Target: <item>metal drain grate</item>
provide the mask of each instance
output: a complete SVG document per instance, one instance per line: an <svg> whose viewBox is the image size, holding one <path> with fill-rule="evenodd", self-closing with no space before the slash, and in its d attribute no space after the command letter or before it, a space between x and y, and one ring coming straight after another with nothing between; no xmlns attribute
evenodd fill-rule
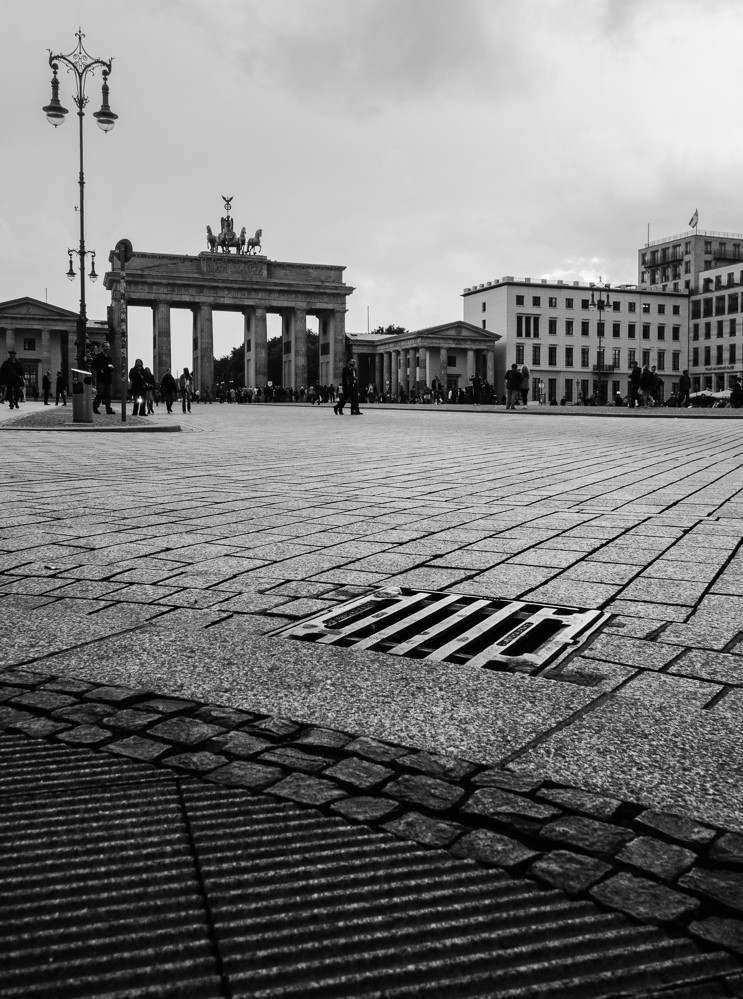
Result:
<svg viewBox="0 0 743 999"><path fill-rule="evenodd" d="M482 598L463 594L390 588L356 598L304 621L285 626L273 633L274 637L288 638L345 648L366 649L400 656L500 670L534 672L554 662L563 652L572 651L611 616L601 611L564 607L552 607L526 602Z"/></svg>

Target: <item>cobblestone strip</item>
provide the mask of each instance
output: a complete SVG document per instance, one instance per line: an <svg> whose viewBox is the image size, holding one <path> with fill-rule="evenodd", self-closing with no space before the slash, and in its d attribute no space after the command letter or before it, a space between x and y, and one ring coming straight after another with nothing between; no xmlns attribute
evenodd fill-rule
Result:
<svg viewBox="0 0 743 999"><path fill-rule="evenodd" d="M0 672L0 728L121 755L215 783L262 793L392 832L399 837L518 874L650 924L658 924L743 957L743 835L624 801L450 757L223 706L161 696L149 690L89 683L13 667Z"/></svg>

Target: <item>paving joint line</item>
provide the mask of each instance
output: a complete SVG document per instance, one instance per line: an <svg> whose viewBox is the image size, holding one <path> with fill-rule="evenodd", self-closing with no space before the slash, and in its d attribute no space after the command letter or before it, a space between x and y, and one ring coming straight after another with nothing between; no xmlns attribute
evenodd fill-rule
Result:
<svg viewBox="0 0 743 999"><path fill-rule="evenodd" d="M233 999L233 994L225 967L215 923L208 889L204 880L198 848L195 839L187 804L184 798L181 779L176 778L175 783L193 865L195 878L198 885L205 918L207 931L224 999Z"/></svg>

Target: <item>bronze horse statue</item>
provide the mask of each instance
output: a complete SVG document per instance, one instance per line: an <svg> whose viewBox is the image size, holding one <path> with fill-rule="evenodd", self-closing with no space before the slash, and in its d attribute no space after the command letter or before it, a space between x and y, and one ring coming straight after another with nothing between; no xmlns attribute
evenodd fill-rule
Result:
<svg viewBox="0 0 743 999"><path fill-rule="evenodd" d="M207 225L206 227L207 235L206 237L209 251L212 252L216 252L217 237L213 233L211 226Z"/></svg>
<svg viewBox="0 0 743 999"><path fill-rule="evenodd" d="M242 252L245 244L245 227L243 227L240 237L235 235L234 231L230 229L223 229L216 238L216 242L217 246L221 247L223 253L230 253L230 248L234 246L238 255Z"/></svg>
<svg viewBox="0 0 743 999"><path fill-rule="evenodd" d="M247 254L255 254L262 249L261 245L262 229L257 229L254 237L248 238L244 252ZM246 231L243 228L243 233Z"/></svg>

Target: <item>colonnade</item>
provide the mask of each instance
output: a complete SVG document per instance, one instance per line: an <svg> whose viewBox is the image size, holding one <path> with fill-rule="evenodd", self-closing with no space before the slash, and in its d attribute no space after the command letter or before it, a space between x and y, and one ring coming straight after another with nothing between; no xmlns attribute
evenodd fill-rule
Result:
<svg viewBox="0 0 743 999"><path fill-rule="evenodd" d="M374 362L374 379L377 391L381 394L386 393L396 396L402 391L408 394L422 383L430 387L434 379L446 386L447 376L451 377L453 373L448 364L449 356L459 349L454 343L446 346L436 345L421 345L376 351ZM466 387L471 377L477 374L492 385L495 377L495 351L480 349L467 349L465 384L464 380L459 387ZM360 371L359 351L354 351L357 367Z"/></svg>
<svg viewBox="0 0 743 999"><path fill-rule="evenodd" d="M244 315L245 385L264 388L268 379L267 317L269 313L280 314L282 321L282 385L291 388L307 387L307 349L306 326L308 314L319 319L319 379L322 385L340 384L345 355L345 310L274 307L251 305L239 310ZM195 385L203 394L208 386L211 391L214 381L214 367L213 308L211 304L200 303L190 307L193 313L192 370ZM172 302L158 301L153 307L153 353L155 378L159 382L171 366L172 348L170 313Z"/></svg>

